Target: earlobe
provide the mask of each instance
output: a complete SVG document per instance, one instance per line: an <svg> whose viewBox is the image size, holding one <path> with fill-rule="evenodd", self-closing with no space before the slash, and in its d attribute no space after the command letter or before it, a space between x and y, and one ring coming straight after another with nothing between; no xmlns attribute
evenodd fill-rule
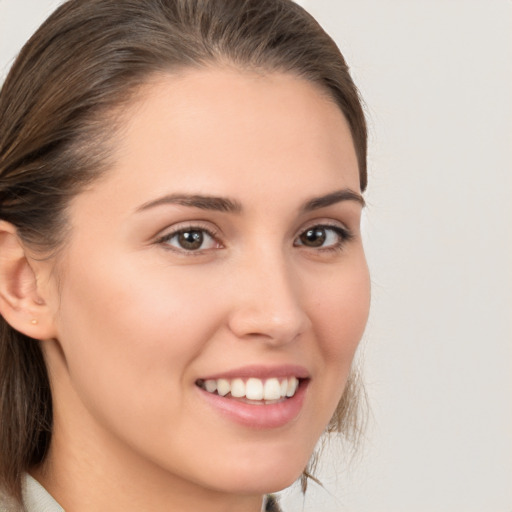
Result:
<svg viewBox="0 0 512 512"><path fill-rule="evenodd" d="M15 329L30 337L38 339L46 339L54 337L52 316L46 303L39 293L36 274L30 264L25 248L18 235L15 227L11 224L0 220L0 313L9 324Z"/></svg>

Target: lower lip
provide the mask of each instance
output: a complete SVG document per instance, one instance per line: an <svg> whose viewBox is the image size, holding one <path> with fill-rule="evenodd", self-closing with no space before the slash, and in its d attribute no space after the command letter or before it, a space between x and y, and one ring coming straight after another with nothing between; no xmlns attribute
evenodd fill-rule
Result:
<svg viewBox="0 0 512 512"><path fill-rule="evenodd" d="M298 416L302 408L309 380L302 380L294 396L277 403L264 405L249 404L208 392L198 387L197 388L203 398L222 415L232 421L244 426L256 429L269 429L282 427L294 421Z"/></svg>

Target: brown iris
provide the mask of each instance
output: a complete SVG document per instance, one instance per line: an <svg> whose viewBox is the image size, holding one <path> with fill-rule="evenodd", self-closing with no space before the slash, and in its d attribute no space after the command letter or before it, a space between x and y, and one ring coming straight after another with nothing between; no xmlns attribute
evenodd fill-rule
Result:
<svg viewBox="0 0 512 512"><path fill-rule="evenodd" d="M311 247L317 247L321 246L325 243L326 237L326 232L324 228L318 227L306 230L300 237L300 240L303 245Z"/></svg>
<svg viewBox="0 0 512 512"><path fill-rule="evenodd" d="M204 235L202 231L196 230L190 230L178 233L178 242L180 246L184 249L191 250L195 250L200 249L203 243L204 239Z"/></svg>

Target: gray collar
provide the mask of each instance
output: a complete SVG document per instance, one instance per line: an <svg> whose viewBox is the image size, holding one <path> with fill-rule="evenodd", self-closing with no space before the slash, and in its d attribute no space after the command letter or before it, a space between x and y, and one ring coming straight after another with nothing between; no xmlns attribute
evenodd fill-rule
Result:
<svg viewBox="0 0 512 512"><path fill-rule="evenodd" d="M25 474L22 483L22 494L24 510L26 512L65 512L63 508L60 506L41 484L28 474Z"/></svg>
<svg viewBox="0 0 512 512"><path fill-rule="evenodd" d="M22 493L24 512L65 512L63 508L59 505L40 483L28 474L25 474L22 482ZM272 496L268 496L264 499L262 511L277 512L280 510L274 497Z"/></svg>

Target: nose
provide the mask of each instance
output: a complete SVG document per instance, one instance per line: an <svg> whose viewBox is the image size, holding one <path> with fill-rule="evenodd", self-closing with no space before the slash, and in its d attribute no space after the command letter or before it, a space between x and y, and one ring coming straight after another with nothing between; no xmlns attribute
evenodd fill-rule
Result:
<svg viewBox="0 0 512 512"><path fill-rule="evenodd" d="M281 345L291 342L296 339L309 328L311 324L310 319L301 301L301 283L293 274L293 267L282 257L272 257L259 254L260 258L255 258L241 265L234 276L234 288L233 305L229 318L229 328L240 339L259 339L274 345Z"/></svg>

